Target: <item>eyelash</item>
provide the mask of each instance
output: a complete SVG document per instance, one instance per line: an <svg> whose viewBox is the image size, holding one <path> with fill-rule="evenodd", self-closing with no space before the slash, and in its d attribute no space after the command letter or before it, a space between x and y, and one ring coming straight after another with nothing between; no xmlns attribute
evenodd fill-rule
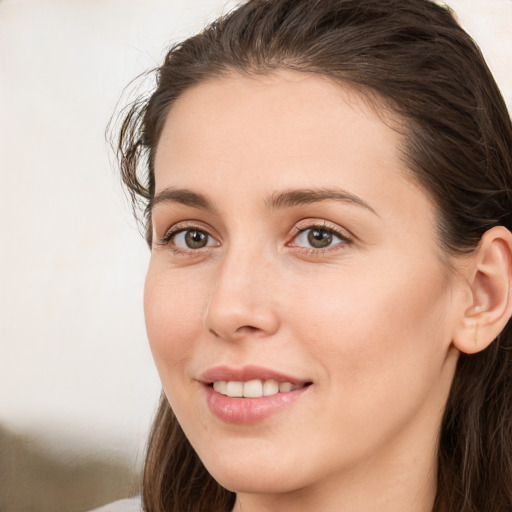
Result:
<svg viewBox="0 0 512 512"><path fill-rule="evenodd" d="M189 255L190 253L194 253L199 252L199 249L186 249L176 246L171 243L174 238L181 233L189 231L197 231L203 233L211 239L216 239L202 226L191 224L184 225L180 224L175 226L174 226L166 232L162 239L158 240L156 243L162 246L170 247L174 254L179 255ZM211 249L212 246L206 246L200 249Z"/></svg>
<svg viewBox="0 0 512 512"><path fill-rule="evenodd" d="M294 232L290 241L285 245L288 247L295 247L303 253L310 255L321 255L353 244L353 239L345 233L343 233L326 222L321 223L309 224L303 224L303 227L299 224L294 227ZM186 249L172 245L172 241L178 234L189 231L197 231L203 233L211 239L216 239L202 226L191 224L186 225L176 225L167 231L162 239L155 241L158 245L170 247L173 252L177 255L188 255L191 253L197 253L200 249L205 250L211 249L212 246L208 246L198 249ZM292 244L302 234L315 229L324 231L340 239L341 241L328 246L324 248L317 248L297 246Z"/></svg>
<svg viewBox="0 0 512 512"><path fill-rule="evenodd" d="M317 255L319 256L329 252L341 250L353 243L353 238L345 233L324 221L324 222L312 224L305 224L301 227L300 222L295 228L295 232L290 242L286 243L288 247L296 247L303 253L309 255ZM297 246L291 244L302 234L313 230L322 230L340 239L340 242L335 243L324 248L317 248Z"/></svg>

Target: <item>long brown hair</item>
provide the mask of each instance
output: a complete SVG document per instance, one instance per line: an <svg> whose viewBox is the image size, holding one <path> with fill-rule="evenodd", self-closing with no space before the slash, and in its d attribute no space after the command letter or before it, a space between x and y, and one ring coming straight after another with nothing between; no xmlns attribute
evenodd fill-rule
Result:
<svg viewBox="0 0 512 512"><path fill-rule="evenodd" d="M512 230L512 127L507 108L476 44L458 25L449 10L429 0L249 0L193 37L171 48L157 72L156 90L148 98L132 105L125 118L119 137L119 153L123 180L135 203L144 209L147 240L151 244L151 206L154 190L153 159L165 119L174 101L187 89L206 80L231 72L268 75L278 68L324 75L343 85L349 84L384 108L391 109L404 123L405 138L404 157L416 180L423 186L437 206L440 245L451 255L474 250L485 231L499 224ZM460 356L442 424L439 441L437 494L434 508L435 512L501 512L512 509L512 326L510 321L499 337L482 353ZM143 501L146 512L226 512L234 506L234 494L224 489L209 475L187 440L167 402L163 396L149 441L143 484Z"/></svg>

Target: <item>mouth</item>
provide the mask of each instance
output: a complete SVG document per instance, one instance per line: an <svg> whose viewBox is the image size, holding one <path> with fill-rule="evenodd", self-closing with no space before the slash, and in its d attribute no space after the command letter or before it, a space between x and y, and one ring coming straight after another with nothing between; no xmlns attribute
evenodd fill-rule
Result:
<svg viewBox="0 0 512 512"><path fill-rule="evenodd" d="M297 378L260 367L252 366L247 366L240 369L236 369L225 367L215 367L204 373L199 380L203 385L206 392L206 401L210 410L214 415L225 423L250 424L264 420L282 411L288 410L291 405L304 396L313 383L312 381Z"/></svg>
<svg viewBox="0 0 512 512"><path fill-rule="evenodd" d="M276 395L279 393L287 393L309 386L310 382L295 384L287 381L279 382L274 379L269 379L265 380L259 379L254 379L247 381L225 381L221 380L212 382L210 385L216 392L227 397L236 398L258 398Z"/></svg>

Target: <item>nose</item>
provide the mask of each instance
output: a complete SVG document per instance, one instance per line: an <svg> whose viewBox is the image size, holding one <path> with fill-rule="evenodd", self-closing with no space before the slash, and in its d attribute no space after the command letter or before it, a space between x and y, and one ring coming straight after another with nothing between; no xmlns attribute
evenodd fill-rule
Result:
<svg viewBox="0 0 512 512"><path fill-rule="evenodd" d="M275 265L261 254L246 250L237 250L227 254L218 265L211 291L210 299L206 309L204 321L206 329L216 337L231 341L235 341L250 337L261 338L271 336L279 329L279 317L277 305L276 284L279 280L279 272Z"/></svg>

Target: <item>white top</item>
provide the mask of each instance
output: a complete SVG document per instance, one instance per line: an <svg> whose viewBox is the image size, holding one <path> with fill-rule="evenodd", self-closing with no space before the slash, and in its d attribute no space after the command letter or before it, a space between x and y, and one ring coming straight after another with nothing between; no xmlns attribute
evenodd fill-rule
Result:
<svg viewBox="0 0 512 512"><path fill-rule="evenodd" d="M89 512L141 512L142 508L141 499L140 495L136 497L122 500L111 503Z"/></svg>

